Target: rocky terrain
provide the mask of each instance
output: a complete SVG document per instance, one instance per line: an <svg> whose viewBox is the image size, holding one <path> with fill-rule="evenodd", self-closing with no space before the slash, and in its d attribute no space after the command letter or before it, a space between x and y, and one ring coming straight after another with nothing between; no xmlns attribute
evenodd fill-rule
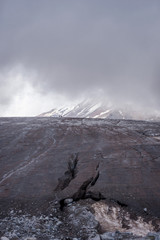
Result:
<svg viewBox="0 0 160 240"><path fill-rule="evenodd" d="M160 152L160 122L155 122L116 120L84 119L60 118L0 118L0 220L0 236L2 240L9 239L15 240L20 239L75 239L103 239L160 239L160 221Z"/></svg>
<svg viewBox="0 0 160 240"><path fill-rule="evenodd" d="M1 236L1 240L16 240L20 239L27 240L84 240L115 240L122 239L127 240L131 239L140 240L159 240L160 236L160 232L155 232L152 224L153 218L146 220L141 217L135 217L131 219L129 213L125 210L114 203L113 205L108 205L104 202L95 202L92 200L81 200L78 202L74 202L73 199L67 199L66 204L62 212L55 204L51 204L46 214L33 215L31 214L24 214L21 210L17 211L11 210L7 217L3 218L0 222ZM104 217L100 219L95 216L96 208L98 208L98 212L102 213L101 211L104 206L107 214L102 216ZM103 230L103 224L101 225L103 221L108 224L107 228ZM126 230L125 222L127 222L129 227Z"/></svg>

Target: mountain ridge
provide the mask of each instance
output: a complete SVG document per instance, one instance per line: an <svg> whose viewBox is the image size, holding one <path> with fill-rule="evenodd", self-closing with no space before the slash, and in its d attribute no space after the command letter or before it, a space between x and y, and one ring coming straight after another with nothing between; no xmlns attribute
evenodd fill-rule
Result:
<svg viewBox="0 0 160 240"><path fill-rule="evenodd" d="M89 99L87 99L74 106L71 107L65 106L58 109L55 108L47 112L41 113L43 114L38 115L38 117L62 117L83 118L92 118L113 119L117 119L136 120L160 121L160 114L157 110L157 112L143 110L138 110L129 105L120 108L116 107L110 103L103 102L101 101L97 101Z"/></svg>

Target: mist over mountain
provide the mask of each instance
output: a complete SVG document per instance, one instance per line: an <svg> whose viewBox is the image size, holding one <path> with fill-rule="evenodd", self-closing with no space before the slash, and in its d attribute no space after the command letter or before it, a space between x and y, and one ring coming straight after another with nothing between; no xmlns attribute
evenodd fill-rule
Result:
<svg viewBox="0 0 160 240"><path fill-rule="evenodd" d="M26 0L16 0L12 1L6 0L0 0L0 34L1 38L0 45L0 116L32 116L37 115L52 107L58 108L67 103L79 101L82 97L86 98L96 92L101 91L105 99L106 96L116 106L122 107L127 103L131 103L139 107L160 110L160 73L159 69L160 59L160 50L159 46L160 38L160 33L159 29L160 23L160 0L136 0L132 1L124 0L83 0L79 1L69 0L40 1Z"/></svg>
<svg viewBox="0 0 160 240"><path fill-rule="evenodd" d="M156 121L160 120L160 112L156 111L151 111L151 109L139 109L135 108L131 105L127 104L124 106L119 108L115 106L110 102L106 102L101 99L101 100L90 99L86 99L72 107L66 106L65 106L61 108L55 108L47 112L43 113L38 116L43 117L62 117L83 118L96 118L117 119L122 119L143 120Z"/></svg>

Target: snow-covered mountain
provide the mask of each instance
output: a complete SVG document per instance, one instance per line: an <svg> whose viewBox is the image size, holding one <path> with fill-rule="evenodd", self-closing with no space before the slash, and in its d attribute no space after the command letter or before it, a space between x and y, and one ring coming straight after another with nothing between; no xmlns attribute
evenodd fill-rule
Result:
<svg viewBox="0 0 160 240"><path fill-rule="evenodd" d="M81 102L75 106L71 107L63 107L59 109L53 109L50 111L43 113L38 116L42 117L66 117L85 118L106 118L112 109L110 105L104 105L103 102L96 102L92 100L88 99Z"/></svg>
<svg viewBox="0 0 160 240"><path fill-rule="evenodd" d="M160 120L160 114L159 112L155 112L151 114L150 112L144 111L136 110L130 106L126 105L126 106L122 108L118 108L114 107L111 103L105 103L102 101L95 101L92 99L88 99L81 102L75 106L73 107L63 107L59 109L53 109L47 112L40 114L39 117L63 117L84 118L97 118L118 119L124 119L145 120Z"/></svg>

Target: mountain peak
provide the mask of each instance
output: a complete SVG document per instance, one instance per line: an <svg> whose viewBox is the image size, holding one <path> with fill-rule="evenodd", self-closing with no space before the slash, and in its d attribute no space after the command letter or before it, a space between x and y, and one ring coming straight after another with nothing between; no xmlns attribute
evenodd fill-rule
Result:
<svg viewBox="0 0 160 240"><path fill-rule="evenodd" d="M160 112L152 113L148 111L137 110L132 107L133 106L127 105L124 107L118 108L109 102L108 103L101 101L103 100L91 99L86 99L76 105L71 107L65 106L61 108L57 109L55 108L47 112L41 114L37 117L62 117L83 118L100 118L105 119L103 118L112 119L123 119L142 120L146 120L153 121L160 120Z"/></svg>

